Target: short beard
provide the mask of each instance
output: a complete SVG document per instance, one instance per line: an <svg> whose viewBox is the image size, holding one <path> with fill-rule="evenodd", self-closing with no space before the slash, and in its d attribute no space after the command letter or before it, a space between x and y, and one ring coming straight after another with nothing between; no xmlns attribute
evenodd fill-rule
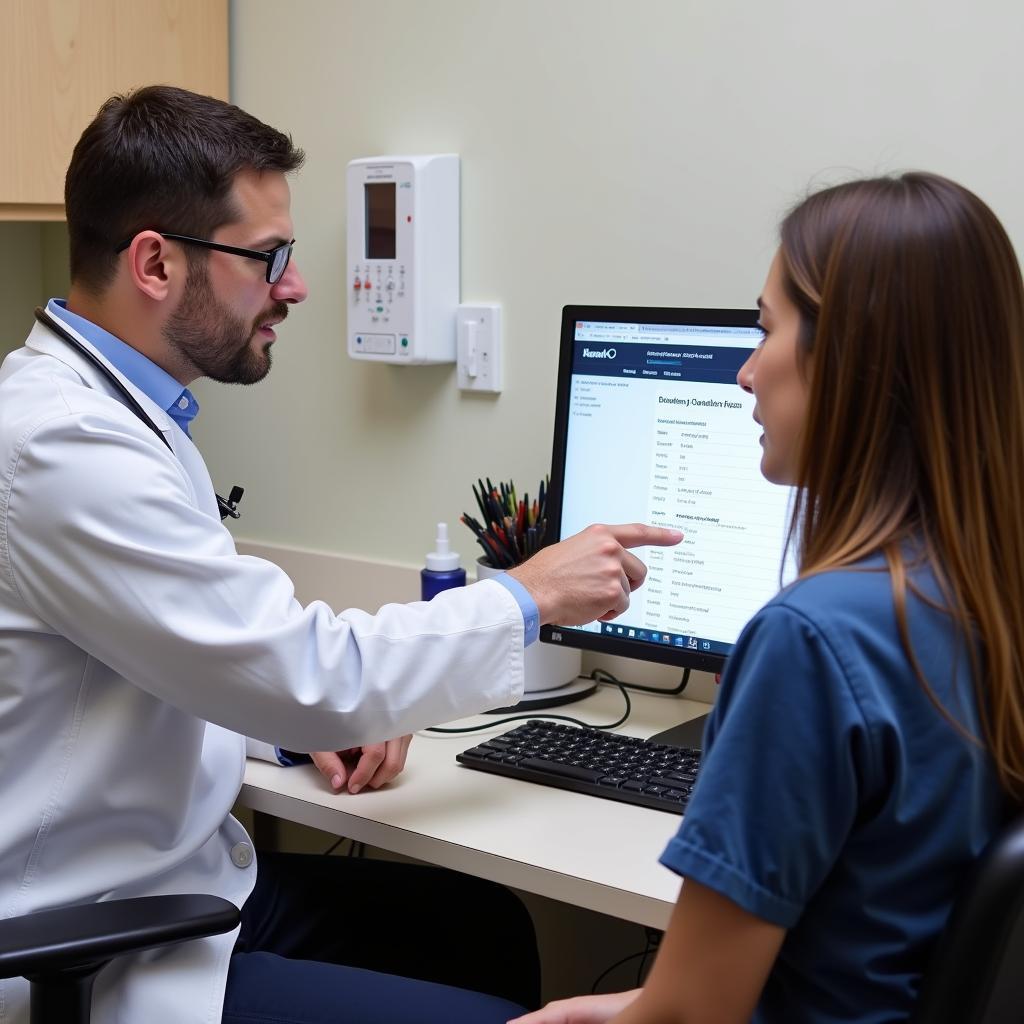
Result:
<svg viewBox="0 0 1024 1024"><path fill-rule="evenodd" d="M178 307L168 320L161 333L172 348L189 362L200 375L222 383L254 384L266 377L271 367L270 342L257 351L250 347L259 324L269 319L283 319L288 313L288 306L281 301L263 313L249 326L229 312L214 296L204 264L190 264L184 293Z"/></svg>

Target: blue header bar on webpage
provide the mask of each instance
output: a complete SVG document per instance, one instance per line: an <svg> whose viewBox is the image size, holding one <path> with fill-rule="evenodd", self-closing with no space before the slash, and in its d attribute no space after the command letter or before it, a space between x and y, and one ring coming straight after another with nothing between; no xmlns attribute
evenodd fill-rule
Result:
<svg viewBox="0 0 1024 1024"><path fill-rule="evenodd" d="M754 345L736 347L736 338L729 347L718 347L705 345L664 345L645 337L643 345L622 344L618 342L577 341L574 346L573 373L577 374L635 379L681 380L735 385L737 372L750 355Z"/></svg>

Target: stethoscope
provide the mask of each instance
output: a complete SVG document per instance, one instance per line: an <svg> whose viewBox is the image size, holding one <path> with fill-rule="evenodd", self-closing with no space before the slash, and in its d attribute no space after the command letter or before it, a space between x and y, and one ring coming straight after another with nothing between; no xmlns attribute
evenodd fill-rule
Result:
<svg viewBox="0 0 1024 1024"><path fill-rule="evenodd" d="M161 430L113 371L89 349L76 338L54 317L45 309L37 307L34 312L37 321L66 343L75 349L98 369L126 401L129 407L140 420L149 427L173 454L173 448ZM240 519L240 512L236 509L245 491L242 487L234 485L227 500L218 494L216 498L221 519L229 517Z"/></svg>

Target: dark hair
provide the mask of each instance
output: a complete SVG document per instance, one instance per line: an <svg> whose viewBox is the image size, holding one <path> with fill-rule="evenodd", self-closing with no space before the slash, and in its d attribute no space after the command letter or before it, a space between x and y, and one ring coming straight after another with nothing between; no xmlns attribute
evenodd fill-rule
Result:
<svg viewBox="0 0 1024 1024"><path fill-rule="evenodd" d="M921 683L931 692L910 646L906 607L908 549L921 548L940 581L948 608L968 643L985 740L1007 793L1024 804L1024 527L1024 282L1011 242L996 216L975 194L944 177L920 172L848 183L813 195L794 209L782 223L780 254L784 286L801 313L800 363L811 385L797 474L798 496L792 531L803 575L851 564L882 551L891 570L898 622L906 651Z"/></svg>
<svg viewBox="0 0 1024 1024"><path fill-rule="evenodd" d="M291 172L301 166L305 156L289 137L228 102L169 86L151 86L107 99L76 144L65 180L65 205L69 236L71 280L95 293L103 290L114 274L116 245L145 229L205 237L237 216L230 203L230 190L236 174L242 170Z"/></svg>

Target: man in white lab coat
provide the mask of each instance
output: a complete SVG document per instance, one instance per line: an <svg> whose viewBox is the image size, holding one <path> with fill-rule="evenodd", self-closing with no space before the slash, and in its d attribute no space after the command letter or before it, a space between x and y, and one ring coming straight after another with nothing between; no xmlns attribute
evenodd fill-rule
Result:
<svg viewBox="0 0 1024 1024"><path fill-rule="evenodd" d="M220 1021L320 1021L329 1006L340 1021L403 1021L504 1020L516 1009L502 999L315 962L288 924L289 943L278 943L267 917L284 911L306 924L318 908L283 906L296 896L262 892L250 839L229 812L241 784L246 747L273 756L273 745L313 752L329 779L350 772L349 789L385 784L402 768L411 731L520 699L524 648L543 622L579 623L622 610L645 572L627 546L677 542L678 535L641 526L593 529L542 552L507 578L444 592L428 604L386 606L375 615L297 603L288 576L269 562L237 554L188 424L198 409L187 385L199 377L253 384L267 373L276 329L307 289L291 254L289 173L303 161L289 138L226 103L158 86L107 101L76 147L65 186L73 281L67 303L52 300L26 342L0 369L0 807L0 912L8 917L54 907L144 894L210 892L247 907L242 931L114 962L98 977L93 1020L177 1024ZM26 984L0 982L0 1022L26 1021ZM354 902L316 876L338 934L358 927L344 912ZM347 767L333 752L361 750Z"/></svg>

